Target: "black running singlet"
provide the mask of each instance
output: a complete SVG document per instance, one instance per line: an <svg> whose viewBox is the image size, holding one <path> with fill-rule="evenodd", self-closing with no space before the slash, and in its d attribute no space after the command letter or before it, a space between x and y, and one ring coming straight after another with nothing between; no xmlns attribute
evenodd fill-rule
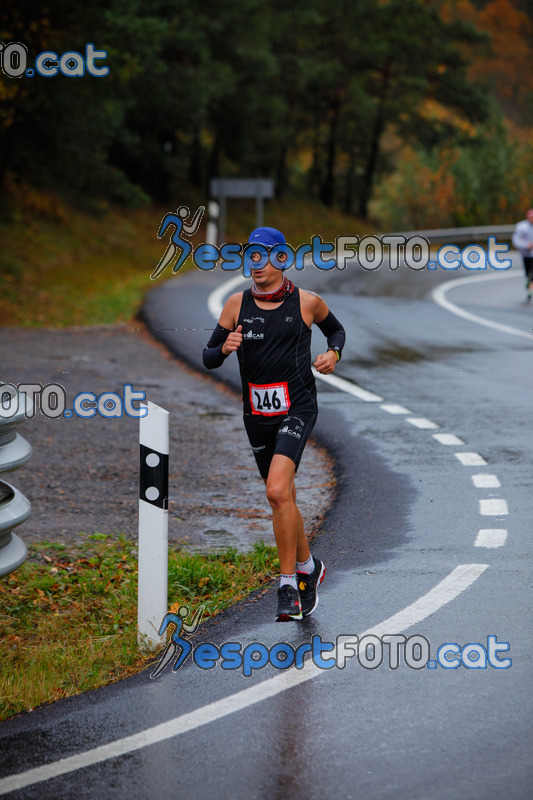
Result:
<svg viewBox="0 0 533 800"><path fill-rule="evenodd" d="M253 415L256 421L272 421L277 415L286 414L290 407L292 413L300 411L318 411L315 380L311 368L311 331L301 316L299 291L297 287L278 308L263 310L257 306L249 289L244 291L237 325L242 325L243 342L237 351L242 383L244 415Z"/></svg>

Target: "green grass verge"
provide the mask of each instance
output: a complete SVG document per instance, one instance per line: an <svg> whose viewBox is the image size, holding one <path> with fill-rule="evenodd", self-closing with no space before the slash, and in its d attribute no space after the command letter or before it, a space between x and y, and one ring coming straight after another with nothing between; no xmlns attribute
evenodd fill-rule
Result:
<svg viewBox="0 0 533 800"><path fill-rule="evenodd" d="M140 653L137 644L137 544L123 537L118 539L101 534L93 534L76 544L41 543L29 546L29 558L18 571L0 581L0 721L47 703L105 685L140 671L154 656ZM171 547L169 553L168 609L175 611L184 604L193 609L202 603L205 607L203 618L212 616L244 597L274 576L280 567L275 549L260 542L249 553L241 554L232 549L216 554L204 555L187 552Z"/></svg>
<svg viewBox="0 0 533 800"><path fill-rule="evenodd" d="M163 213L158 209L111 211L103 217L75 210L68 212L58 199L54 207L60 216L51 218L42 214L29 218L27 209L14 220L0 223L0 237L2 244L0 263L3 290L0 299L0 318L3 325L30 327L54 327L110 324L131 319L136 313L148 288L153 284L149 276L167 246L155 237Z"/></svg>

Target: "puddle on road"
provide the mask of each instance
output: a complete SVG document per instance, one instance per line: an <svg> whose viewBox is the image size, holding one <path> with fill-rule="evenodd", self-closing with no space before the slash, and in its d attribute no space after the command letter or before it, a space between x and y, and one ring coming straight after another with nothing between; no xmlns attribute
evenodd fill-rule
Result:
<svg viewBox="0 0 533 800"><path fill-rule="evenodd" d="M356 367L370 368L392 366L399 364L411 364L423 361L437 361L449 356L468 353L478 352L479 348L464 347L432 346L423 351L403 345L391 343L387 345L377 346L372 349L372 358L359 357L352 359L346 359L346 363L350 364Z"/></svg>
<svg viewBox="0 0 533 800"><path fill-rule="evenodd" d="M236 414L223 412L216 410L208 410L201 412L197 412L197 417L202 418L208 418L212 419L221 418L227 418L236 417Z"/></svg>
<svg viewBox="0 0 533 800"><path fill-rule="evenodd" d="M249 537L244 530L239 535L223 528L219 529L209 529L197 534L195 543L188 545L187 549L192 552L215 553L218 551L224 551L231 547L239 551L243 551L249 547Z"/></svg>

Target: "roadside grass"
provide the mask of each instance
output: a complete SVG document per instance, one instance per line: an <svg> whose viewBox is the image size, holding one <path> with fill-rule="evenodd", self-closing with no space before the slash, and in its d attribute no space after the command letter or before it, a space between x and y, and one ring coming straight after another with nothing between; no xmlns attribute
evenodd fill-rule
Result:
<svg viewBox="0 0 533 800"><path fill-rule="evenodd" d="M150 275L163 255L170 240L169 232L160 240L156 237L161 220L173 207L150 205L135 209L123 209L104 204L91 210L76 208L57 195L8 182L0 210L0 273L3 291L0 295L0 326L51 327L103 325L132 320L136 315L147 290L172 276L171 266L155 281L151 281ZM367 224L301 196L286 195L265 204L265 224L283 230L289 243L296 247L316 234L331 242L338 235L370 233ZM255 225L255 203L249 200L228 201L228 220L226 241L244 242ZM193 212L200 205L207 205L207 197L185 185L175 205L187 205ZM191 240L194 246L205 241L206 214L201 227ZM178 275L195 267L190 257Z"/></svg>
<svg viewBox="0 0 533 800"><path fill-rule="evenodd" d="M0 238L2 242L0 261L3 289L0 299L0 317L2 325L30 327L54 327L110 324L131 319L135 315L150 284L150 275L167 246L155 237L163 214L159 209L111 210L105 216L67 208L63 200L50 196L47 209L33 215L25 205L14 219L0 221Z"/></svg>
<svg viewBox="0 0 533 800"><path fill-rule="evenodd" d="M154 654L142 654L137 647L137 542L101 534L91 534L79 543L65 544L46 542L30 545L28 559L20 569L0 581L0 721L41 705L103 686L140 671L154 659ZM243 598L273 577L280 567L275 548L259 541L250 552L242 554L230 549L220 553L205 555L187 552L174 547L169 548L168 609L175 612L183 604L193 611L200 603L205 606L203 618L213 616Z"/></svg>

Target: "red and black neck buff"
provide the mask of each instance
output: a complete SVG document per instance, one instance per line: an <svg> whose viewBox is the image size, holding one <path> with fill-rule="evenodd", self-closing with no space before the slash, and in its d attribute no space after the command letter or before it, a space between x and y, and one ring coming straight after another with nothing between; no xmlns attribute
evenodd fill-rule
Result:
<svg viewBox="0 0 533 800"><path fill-rule="evenodd" d="M292 281L285 276L284 277L281 284L274 292L263 292L256 287L255 283L252 282L251 291L253 296L262 301L273 302L273 303L282 301L294 291L295 287Z"/></svg>

